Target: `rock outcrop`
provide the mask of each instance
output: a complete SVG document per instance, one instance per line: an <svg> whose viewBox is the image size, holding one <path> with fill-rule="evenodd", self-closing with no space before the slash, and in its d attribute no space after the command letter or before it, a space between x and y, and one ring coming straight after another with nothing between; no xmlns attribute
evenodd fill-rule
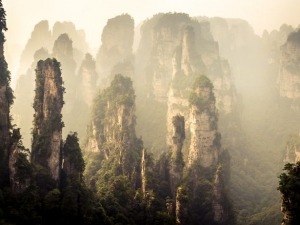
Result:
<svg viewBox="0 0 300 225"><path fill-rule="evenodd" d="M65 21L63 22L57 22L53 25L52 34L52 39L53 41L57 40L60 35L62 34L66 34L72 39L73 43L73 51L74 59L76 63L77 66L79 66L84 57L84 55L88 52L89 48L86 39L84 30L78 30L75 25L74 23Z"/></svg>
<svg viewBox="0 0 300 225"><path fill-rule="evenodd" d="M84 151L98 151L104 159L114 158L118 154L118 159L123 173L130 176L134 173L134 167L137 162L130 161L130 159L136 150L136 143L138 140L136 136L135 129L136 120L134 112L135 110L135 96L131 80L120 75L116 75L110 86L101 92L99 94L96 98L92 118L92 123L89 131L87 145Z"/></svg>
<svg viewBox="0 0 300 225"><path fill-rule="evenodd" d="M191 121L190 126L191 140L189 152L188 163L189 167L196 163L206 168L217 164L220 150L220 134L218 133L217 126L218 119L217 116L217 111L215 105L215 98L213 92L213 86L207 77L201 75L196 81L194 85L193 90L190 97L190 117L189 117Z"/></svg>
<svg viewBox="0 0 300 225"><path fill-rule="evenodd" d="M300 161L300 136L299 134L297 135L291 135L287 142L286 146L286 150L285 154L284 163L295 163L299 161Z"/></svg>
<svg viewBox="0 0 300 225"><path fill-rule="evenodd" d="M279 89L281 97L285 97L292 100L296 100L300 98L300 41L300 29L299 31L294 32L289 35L285 44L281 48L280 70L279 75Z"/></svg>
<svg viewBox="0 0 300 225"><path fill-rule="evenodd" d="M213 38L210 29L209 23L205 20L200 22L191 18L187 14L177 13L170 13L166 14L158 14L149 20L145 21L141 28L141 38L139 47L136 54L136 74L135 79L138 96L144 100L138 101L139 108L146 108L155 116L160 118L167 114L159 123L167 125L159 130L167 129L167 142L161 140L161 134L154 138L155 141L160 140L160 145L166 144L169 145L172 143L172 118L178 114L184 115L186 122L186 129L188 130L190 125L188 97L191 91L192 85L196 77L203 74L210 78L215 87L214 92L216 99L216 106L221 115L232 115L236 110L236 105L237 97L231 74L231 70L227 61L220 57L218 44ZM154 135L155 131L149 130L153 125L152 120L146 118L142 122L149 128L147 131L139 130L143 136L145 143L151 143L148 139L149 134ZM138 110L137 118L142 118L142 113ZM159 110L151 105L162 105ZM166 106L167 110L165 113L162 106Z"/></svg>
<svg viewBox="0 0 300 225"><path fill-rule="evenodd" d="M35 111L34 118L33 138L32 143L32 155L31 153L32 162L44 168L51 176L56 181L58 181L60 173L61 153L62 129L63 125L61 112L64 103L63 98L63 91L64 93L63 83L61 75L60 64L56 59L48 59L44 61L42 60L38 62L36 72L36 82L35 97L33 107Z"/></svg>
<svg viewBox="0 0 300 225"><path fill-rule="evenodd" d="M92 56L92 55L87 53L85 56L84 60L83 60L78 73L78 80L80 81L78 85L78 95L81 95L82 100L87 106L91 107L97 88L97 82L98 76L96 72L96 66L95 61Z"/></svg>
<svg viewBox="0 0 300 225"><path fill-rule="evenodd" d="M172 195L172 199L176 199L177 188L179 187L182 181L184 163L182 150L185 137L185 124L184 117L180 115L176 115L178 116L173 117L173 132L171 150L170 171L170 188Z"/></svg>
<svg viewBox="0 0 300 225"><path fill-rule="evenodd" d="M96 57L96 62L97 72L99 75L101 85L105 84L106 85L112 80L114 75L120 73L124 75L132 78L134 70L133 67L133 59L132 50L134 34L134 20L128 14L124 14L113 18L108 20L106 25L103 30L101 40L102 44Z"/></svg>
<svg viewBox="0 0 300 225"><path fill-rule="evenodd" d="M175 212L176 216L176 224L179 225L183 225L188 224L189 220L188 215L188 209L189 211L188 205L189 199L189 195L188 191L186 187L180 187L182 186L178 187L176 195L176 208Z"/></svg>
<svg viewBox="0 0 300 225"><path fill-rule="evenodd" d="M0 1L0 12L1 16L0 27L0 187L7 186L9 185L9 178L8 163L10 151L11 137L10 129L12 128L11 123L10 112L10 108L13 102L13 94L12 90L10 86L10 72L8 71L8 67L4 55L4 45L5 39L4 32L7 30L5 16L5 11L2 7L2 3Z"/></svg>
<svg viewBox="0 0 300 225"><path fill-rule="evenodd" d="M217 112L215 104L215 98L213 92L213 86L209 79L204 76L200 76L195 82L189 99L190 105L190 132L191 138L187 166L188 176L186 186L189 190L188 195L189 206L196 204L197 201L202 201L211 206L211 215L209 216L204 212L202 207L194 206L195 209L189 207L190 216L190 220L197 223L202 223L206 220L195 215L193 215L192 210L197 211L199 215L206 215L217 224L231 224L230 217L232 210L227 196L228 194L225 187L229 180L224 180L224 173L228 173L229 167L228 168L229 161L228 157L221 157L221 150L220 135L217 126L218 121ZM180 205L182 203L177 200Z"/></svg>
<svg viewBox="0 0 300 225"><path fill-rule="evenodd" d="M38 60L44 60L48 58L49 54L46 49L42 48L37 50L34 54L33 58L33 62L30 67L25 74L20 76L17 81L15 91L14 90L15 95L15 99L14 104L12 107L12 113L14 118L14 122L20 127L22 128L23 145L27 146L31 146L31 137L32 123L31 119L27 119L33 117L34 111L32 107L34 96L35 71Z"/></svg>

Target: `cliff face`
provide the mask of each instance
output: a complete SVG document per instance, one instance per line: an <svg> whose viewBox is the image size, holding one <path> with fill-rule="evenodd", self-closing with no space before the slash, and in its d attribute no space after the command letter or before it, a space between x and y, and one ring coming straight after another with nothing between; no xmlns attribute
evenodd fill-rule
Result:
<svg viewBox="0 0 300 225"><path fill-rule="evenodd" d="M97 151L107 160L118 155L118 159L123 172L125 174L131 176L134 171L135 162L130 162L130 159L134 153L136 147L134 147L137 141L135 130L135 126L136 120L134 112L135 110L135 101L134 103L135 96L131 80L120 75L116 75L111 84L111 86L104 90L96 97L92 118L92 122L89 133L89 137L86 148L86 151Z"/></svg>
<svg viewBox="0 0 300 225"><path fill-rule="evenodd" d="M145 22L141 28L141 39L139 48L137 54L137 73L144 78L144 82L147 87L148 95L153 95L156 100L161 101L167 101L167 96L171 82L176 74L188 76L205 73L211 79L213 83L226 83L224 80L230 81L230 87L223 85L216 85L216 99L220 98L220 101L224 101L223 97L225 94L234 99L234 92L232 92L232 84L229 67L223 66L227 62L219 56L218 44L213 39L210 30L209 22L198 22L191 19L188 15L176 13L170 14L158 14L151 19ZM232 112L232 108L226 108L223 110L227 113Z"/></svg>
<svg viewBox="0 0 300 225"><path fill-rule="evenodd" d="M106 25L103 30L101 40L102 44L97 54L96 59L97 73L99 74L101 85L103 81L106 84L111 81L115 74L122 73L124 76L133 77L133 62L132 49L134 33L134 21L129 15L125 14L108 20Z"/></svg>
<svg viewBox="0 0 300 225"><path fill-rule="evenodd" d="M185 124L184 117L180 115L176 115L178 116L173 117L173 131L172 142L171 151L170 174L170 187L172 195L172 198L175 199L176 197L177 188L179 187L182 181L184 163L182 150L183 144L185 137Z"/></svg>
<svg viewBox="0 0 300 225"><path fill-rule="evenodd" d="M74 23L65 21L66 22L56 22L53 26L52 32L52 36L53 40L55 40L62 34L66 33L73 41L73 46L75 50L74 54L76 59L82 60L83 54L88 51L88 45L85 39L85 32L82 30L78 30L75 25ZM76 62L80 62L78 61L76 60Z"/></svg>
<svg viewBox="0 0 300 225"><path fill-rule="evenodd" d="M195 163L199 164L204 167L208 167L213 166L217 164L219 155L220 147L220 135L217 130L217 113L215 105L215 99L212 88L213 87L209 80L205 77L201 76L195 83L193 92L191 93L190 102L190 124L191 142L190 146L189 153L188 165L190 166Z"/></svg>
<svg viewBox="0 0 300 225"><path fill-rule="evenodd" d="M187 205L186 201L188 201L189 218L181 217L180 221L189 219L194 223L204 223L209 221L213 221L218 224L231 224L230 217L232 213L227 196L227 192L225 187L228 181L224 180L224 169L228 173L229 167L225 166L229 164L228 157L221 161L221 156L220 134L218 133L217 124L218 120L213 91L213 86L209 79L205 76L201 76L196 79L189 99L190 107L190 132L191 138L188 157L187 167L188 175L188 181L182 185L182 188L186 188L189 190L186 194L188 198L177 198L176 204L179 204L178 213L183 214L182 209L179 208L183 205ZM203 201L202 205L208 205L205 207L211 208L211 214L209 215L204 211L202 207L197 206L197 201ZM194 212L202 216L196 216ZM208 216L205 220L204 215Z"/></svg>
<svg viewBox="0 0 300 225"><path fill-rule="evenodd" d="M289 35L285 44L281 48L280 70L279 75L279 86L280 96L285 97L289 99L295 100L300 98L300 87L299 89L300 81L300 30L296 31L298 32L294 32Z"/></svg>
<svg viewBox="0 0 300 225"><path fill-rule="evenodd" d="M0 176L0 186L7 185L9 184L8 167L8 160L10 152L9 150L11 138L10 133L11 126L10 115L10 108L13 102L13 93L10 87L10 75L4 55L4 45L5 39L4 32L7 30L5 16L5 11L2 7L2 3L0 3L1 14L1 18L0 25L0 57Z"/></svg>
<svg viewBox="0 0 300 225"><path fill-rule="evenodd" d="M205 74L211 80L215 87L214 92L216 99L216 106L220 114L227 116L233 114L236 110L236 93L231 74L231 70L228 62L221 57L219 52L218 43L213 39L208 21L203 21L199 22L190 18L187 14L174 13L158 14L149 20L145 21L141 28L141 38L139 47L136 54L136 73L137 93L144 101L138 102L140 108L146 108L151 114L160 118L160 124L167 124L159 130L167 129L167 142L161 139L161 134L154 138L155 141L160 140L160 147L167 143L169 146L172 142L172 118L178 114L183 115L186 119L186 129L188 130L190 125L188 97L193 83L196 77L201 74ZM150 128L146 131L138 127L141 134L143 135L145 143L151 143L148 139L149 133L155 136L155 131L150 130L153 125L152 120L145 118L142 123ZM166 112L158 110L151 105L161 104L167 108ZM138 111L138 118L143 118L142 112Z"/></svg>
<svg viewBox="0 0 300 225"><path fill-rule="evenodd" d="M0 56L0 71L1 69L0 76L0 166L1 174L0 185L7 184L8 178L8 159L9 155L10 135L11 124L10 117L10 107L13 101L13 96L12 91L9 85L9 79L10 81L9 73L7 69L7 65L4 56Z"/></svg>
<svg viewBox="0 0 300 225"><path fill-rule="evenodd" d="M286 150L285 154L284 163L295 163L299 161L300 161L300 136L298 135L291 135L287 142L286 146Z"/></svg>
<svg viewBox="0 0 300 225"><path fill-rule="evenodd" d="M49 173L53 179L57 181L59 178L61 155L61 150L62 130L63 124L61 119L62 117L63 95L64 89L62 86L62 80L60 68L60 64L54 59L46 59L48 60L38 62L36 73L36 84L35 97L33 106L35 111L34 118L34 122L32 148L32 162L45 168Z"/></svg>
<svg viewBox="0 0 300 225"><path fill-rule="evenodd" d="M43 60L49 57L49 54L46 49L42 48L36 51L33 57L33 62L30 67L25 74L20 76L17 81L15 91L14 90L15 95L15 99L14 104L12 107L12 112L14 120L17 125L22 128L22 132L23 142L25 146L31 146L31 138L32 120L27 118L32 118L34 111L32 107L34 95L35 71L36 65L39 60Z"/></svg>
<svg viewBox="0 0 300 225"><path fill-rule="evenodd" d="M81 84L76 75L76 61L80 64L84 56L84 54L80 51L86 51L87 47L84 32L77 30L74 24L69 22L57 22L53 27L53 36L51 33L47 21L42 21L37 25L32 33L32 37L28 42L27 46L24 50L24 58L26 54L26 67L24 66L23 70L27 69L26 73L21 75L18 80L15 92L17 98L13 108L13 115L17 125L21 127L23 132L24 143L26 146L30 145L30 138L32 125L27 118L32 117L33 113L32 108L29 106L32 104L35 75L35 66L39 60L44 60L50 56L47 50L53 47L53 51L52 56L61 62L61 67L64 72L63 76L64 76L66 91L66 105L64 108L63 112L68 130L76 130L82 137L85 133L86 121L80 121L79 124L71 122L75 120L73 111L76 110L76 104L80 108L86 108L80 104L76 95L79 91L79 84ZM80 114L84 117L84 112L80 111ZM40 37L44 38L43 41L39 40ZM79 52L78 48L82 48ZM43 35L38 33L43 32ZM75 40L74 42L70 37ZM43 36L45 34L47 38ZM23 60L21 56L21 61Z"/></svg>
<svg viewBox="0 0 300 225"><path fill-rule="evenodd" d="M80 84L81 84L78 89L78 94L80 94L82 99L84 103L90 107L91 107L94 96L95 93L97 89L96 85L98 76L96 72L95 60L93 59L92 55L88 54L87 53L82 63L78 73L78 79L80 80Z"/></svg>

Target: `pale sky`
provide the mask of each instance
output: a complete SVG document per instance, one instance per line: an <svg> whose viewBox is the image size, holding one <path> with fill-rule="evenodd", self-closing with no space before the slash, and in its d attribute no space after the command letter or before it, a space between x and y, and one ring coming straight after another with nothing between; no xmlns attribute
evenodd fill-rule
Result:
<svg viewBox="0 0 300 225"><path fill-rule="evenodd" d="M300 22L300 0L2 0L5 9L7 14L7 23L9 31L6 33L8 50L10 50L10 58L22 50L30 35L35 24L42 20L47 19L52 26L55 21L71 21L75 23L77 28L84 29L86 33L87 40L92 48L98 48L100 45L100 40L102 29L108 19L123 13L128 13L135 19L135 23L138 24L145 19L150 17L154 14L161 12L182 12L190 14L192 16L205 16L212 17L217 16L231 18L239 18L247 20L253 27L256 33L260 35L264 29L270 30L279 28L281 24L286 23L296 27Z"/></svg>

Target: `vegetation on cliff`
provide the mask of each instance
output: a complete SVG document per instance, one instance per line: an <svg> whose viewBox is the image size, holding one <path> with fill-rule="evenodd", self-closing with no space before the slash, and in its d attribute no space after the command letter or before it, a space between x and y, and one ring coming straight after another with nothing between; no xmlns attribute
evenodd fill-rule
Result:
<svg viewBox="0 0 300 225"><path fill-rule="evenodd" d="M283 215L282 225L295 225L300 223L300 162L295 163L297 164L291 164L289 163L284 166L284 171L279 177L279 185L278 190L281 192L282 206L281 208Z"/></svg>
<svg viewBox="0 0 300 225"><path fill-rule="evenodd" d="M13 96L13 92L10 86L10 74L4 55L4 46L5 38L4 33L7 29L6 22L6 14L1 1L0 2L0 184L1 186L9 184L8 162L10 150L9 148L11 143L11 130L12 128L10 110L14 98Z"/></svg>

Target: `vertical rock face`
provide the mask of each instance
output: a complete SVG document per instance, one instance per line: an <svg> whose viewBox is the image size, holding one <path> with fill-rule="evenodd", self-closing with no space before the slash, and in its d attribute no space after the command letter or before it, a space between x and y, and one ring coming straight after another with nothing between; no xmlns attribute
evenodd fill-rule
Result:
<svg viewBox="0 0 300 225"><path fill-rule="evenodd" d="M179 225L183 225L188 224L189 220L188 219L188 212L189 208L188 203L188 192L186 188L184 187L180 187L177 189L176 198L176 211L175 209L176 217L176 224Z"/></svg>
<svg viewBox="0 0 300 225"><path fill-rule="evenodd" d="M286 147L286 151L284 161L286 163L295 163L299 161L300 161L300 135L298 134L299 135L294 135L290 136L290 137L287 142Z"/></svg>
<svg viewBox="0 0 300 225"><path fill-rule="evenodd" d="M1 181L0 179L1 184L6 183L5 180L7 181L8 175L8 158L9 154L10 134L10 130L11 126L10 119L10 107L12 103L13 99L12 92L9 85L9 73L7 69L7 65L3 55L1 56L0 57L0 88L0 161L1 177Z"/></svg>
<svg viewBox="0 0 300 225"><path fill-rule="evenodd" d="M97 55L96 60L97 71L99 75L101 80L105 82L112 80L112 76L121 72L124 76L133 77L133 64L132 49L134 33L134 21L129 15L125 14L126 15L121 15L111 19L109 19L106 25L103 30L101 40L102 40L102 44Z"/></svg>
<svg viewBox="0 0 300 225"><path fill-rule="evenodd" d="M66 130L77 131L81 134L84 133L80 130L84 129L78 125L81 123L74 123L77 119L76 111L77 113L80 109L78 102L79 100L77 92L78 91L79 81L75 71L76 67L76 63L73 56L73 43L69 36L65 33L60 35L54 43L52 55L61 63L61 68L63 72L64 86L66 91L65 95L65 106L63 109L62 113L64 116L64 121L66 126ZM85 126L86 124L81 125Z"/></svg>
<svg viewBox="0 0 300 225"><path fill-rule="evenodd" d="M104 90L96 97L95 102L94 110L93 110L91 130L89 132L89 137L86 148L86 151L91 151L99 150L100 154L107 160L111 154L114 158L117 153L124 174L131 174L134 169L133 167L134 163L130 161L131 154L134 154L135 144L137 140L135 132L135 124L136 119L134 114L135 108L135 101L134 103L135 96L131 80L120 75L116 75L111 84L111 86ZM96 149L93 144L97 143Z"/></svg>
<svg viewBox="0 0 300 225"><path fill-rule="evenodd" d="M4 55L4 44L5 40L4 33L7 30L5 16L5 11L2 7L2 2L0 2L0 10L1 16L0 14L1 19L0 24L0 176L0 186L7 185L9 181L8 172L9 144L10 146L10 131L11 127L10 114L10 108L13 102L13 95L12 90L10 87L10 73L8 70L6 61Z"/></svg>
<svg viewBox="0 0 300 225"><path fill-rule="evenodd" d="M152 160L148 153L147 153L146 149L144 149L142 150L141 161L141 188L144 198L147 199L152 194L149 192L153 192L154 185L153 180L153 174L154 170L153 169L154 165Z"/></svg>
<svg viewBox="0 0 300 225"><path fill-rule="evenodd" d="M196 73L201 74L205 73L212 81L215 85L215 82L223 83L225 79L230 80L230 87L223 85L216 85L216 99L220 98L220 101L225 101L225 94L233 99L235 94L233 90L230 72L222 63L224 60L219 55L218 43L213 40L210 30L209 22L198 22L191 19L187 14L173 13L168 14L158 14L151 19L145 22L141 28L141 40L137 55L137 73L141 76L145 77L145 83L149 95L153 95L157 101L167 101L167 96L171 82L176 74L190 76ZM228 113L232 112L232 108L225 108L223 112ZM143 46L147 45L150 47Z"/></svg>
<svg viewBox="0 0 300 225"><path fill-rule="evenodd" d="M60 35L65 33L69 35L68 36L72 38L73 42L73 47L79 51L83 51L81 52L83 53L87 52L88 48L88 44L86 43L85 36L85 32L82 30L77 30L74 23L70 22L56 22L53 26L52 36L55 41Z"/></svg>
<svg viewBox="0 0 300 225"><path fill-rule="evenodd" d="M35 97L33 106L35 111L34 118L33 138L32 145L32 160L34 163L43 167L47 170L53 179L57 181L59 178L59 172L61 157L61 151L62 129L63 126L61 113L63 105L63 93L64 91L59 62L54 59L46 59L48 60L38 62L36 73L36 84Z"/></svg>
<svg viewBox="0 0 300 225"><path fill-rule="evenodd" d="M213 205L214 219L217 223L224 224L228 218L227 211L229 209L225 209L223 204L224 202L224 182L222 179L222 170L221 166L219 166L216 172L215 177L213 191Z"/></svg>
<svg viewBox="0 0 300 225"><path fill-rule="evenodd" d="M212 166L217 165L220 148L220 135L217 130L217 113L215 105L215 98L213 92L213 87L211 82L204 76L202 76L197 79L190 97L190 116L191 124L190 122L191 142L189 152L188 162L188 166L192 166L194 163L198 163L204 167L208 167Z"/></svg>
<svg viewBox="0 0 300 225"><path fill-rule="evenodd" d="M141 62L137 62L138 66L140 63L139 73L144 74L144 85L145 83L148 96L154 96L155 100L166 102L168 89L172 79L173 69L173 59L174 53L178 46L183 43L184 44L189 45L189 40L193 39L187 29L183 40L182 38L182 33L187 25L192 25L193 23L187 14L169 14L159 14L144 23L141 29L142 34L141 43L138 50L137 55L144 55L141 57L137 57L137 60L141 60ZM188 70L190 69L187 61L189 56L189 49L187 49L178 53L178 60L183 62L184 68ZM146 63L142 61L146 58L147 59ZM147 49L145 45L149 46ZM181 57L183 53L183 59Z"/></svg>
<svg viewBox="0 0 300 225"><path fill-rule="evenodd" d="M172 152L170 170L170 187L172 195L172 198L175 199L176 197L176 191L182 181L184 163L182 150L183 144L185 137L185 124L184 117L180 115L176 115L178 116L173 117L173 132L171 150Z"/></svg>
<svg viewBox="0 0 300 225"><path fill-rule="evenodd" d="M280 72L279 76L279 80L280 96L285 97L289 99L295 100L300 98L300 61L300 30L296 31L298 32L294 32L289 35L285 44L281 48Z"/></svg>
<svg viewBox="0 0 300 225"><path fill-rule="evenodd" d="M186 118L186 130L190 127L188 95L191 91L191 87L196 77L201 74L204 74L210 78L215 87L214 92L216 99L216 106L222 115L230 115L236 110L236 94L231 75L231 71L228 62L220 57L218 44L213 38L211 34L209 23L204 21L199 22L190 18L187 14L170 13L166 14L158 14L149 20L145 21L141 28L141 39L136 58L136 80L139 84L137 88L138 95L156 102L167 105L167 112L166 121L160 122L166 125L168 136L167 144L171 145L172 129L172 119L174 115L181 114ZM142 131L144 137L145 143L149 142L146 134ZM146 126L151 124L151 121L143 121ZM149 106L144 106L150 110L156 112ZM141 118L142 114L137 116ZM160 139L157 136L156 140Z"/></svg>
<svg viewBox="0 0 300 225"><path fill-rule="evenodd" d="M27 71L26 74L22 75L18 78L15 90L15 99L14 104L12 108L12 113L14 118L14 122L20 127L22 128L22 132L23 142L25 146L30 146L31 142L31 137L32 121L27 118L32 118L34 112L32 107L34 95L35 70L38 61L47 59L50 56L46 49L42 48L36 51L33 57L33 62L30 67Z"/></svg>
<svg viewBox="0 0 300 225"><path fill-rule="evenodd" d="M183 75L188 76L192 75L197 72L204 72L204 66L200 56L198 55L196 46L195 37L195 32L193 27L192 26L188 26L184 28L184 29L180 46L178 47L177 51L173 60L174 61L173 76L178 75L178 73Z"/></svg>
<svg viewBox="0 0 300 225"><path fill-rule="evenodd" d="M96 93L97 75L95 65L95 61L91 55L87 53L83 61L79 70L78 77L79 80L81 85L78 89L78 94L82 95L81 97L85 104L89 106L90 107L92 103L94 97L95 91Z"/></svg>

